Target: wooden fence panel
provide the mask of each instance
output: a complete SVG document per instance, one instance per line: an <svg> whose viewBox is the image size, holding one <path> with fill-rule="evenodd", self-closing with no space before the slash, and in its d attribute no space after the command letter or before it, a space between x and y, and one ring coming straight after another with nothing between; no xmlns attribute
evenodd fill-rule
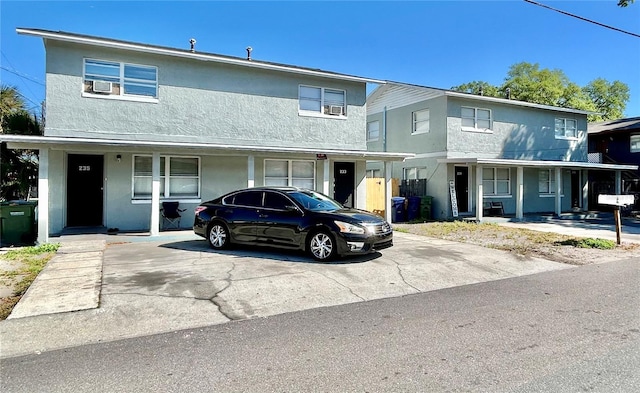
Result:
<svg viewBox="0 0 640 393"><path fill-rule="evenodd" d="M366 181L367 192L366 196L366 210L385 217L385 178L367 178ZM392 177L392 196L399 196L399 180Z"/></svg>

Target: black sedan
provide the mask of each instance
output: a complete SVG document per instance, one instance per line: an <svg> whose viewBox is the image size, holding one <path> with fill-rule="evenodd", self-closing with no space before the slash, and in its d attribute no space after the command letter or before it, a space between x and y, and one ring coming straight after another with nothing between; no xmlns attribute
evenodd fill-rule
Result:
<svg viewBox="0 0 640 393"><path fill-rule="evenodd" d="M339 256L367 253L392 246L392 229L388 222L378 216L365 211L345 207L327 196L312 190L289 187L260 187L235 191L199 205L195 210L194 232L207 239L213 249L224 249L232 243L239 244L265 245L284 248L306 250L315 260L326 261Z"/></svg>

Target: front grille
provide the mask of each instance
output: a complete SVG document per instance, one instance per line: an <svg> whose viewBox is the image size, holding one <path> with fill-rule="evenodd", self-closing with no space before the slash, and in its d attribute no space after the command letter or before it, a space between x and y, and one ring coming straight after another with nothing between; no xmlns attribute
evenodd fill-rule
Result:
<svg viewBox="0 0 640 393"><path fill-rule="evenodd" d="M371 225L370 228L373 228L372 232L376 235L388 234L388 233L392 232L392 229L390 225L386 222L382 224Z"/></svg>

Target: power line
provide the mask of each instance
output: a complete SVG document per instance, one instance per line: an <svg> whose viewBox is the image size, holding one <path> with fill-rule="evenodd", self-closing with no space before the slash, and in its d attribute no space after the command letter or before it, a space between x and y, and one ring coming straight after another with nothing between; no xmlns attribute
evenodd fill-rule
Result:
<svg viewBox="0 0 640 393"><path fill-rule="evenodd" d="M42 86L45 86L45 84L35 79L12 69L6 67L0 64L0 68L8 72L30 81L38 84Z"/></svg>
<svg viewBox="0 0 640 393"><path fill-rule="evenodd" d="M526 2L545 8L549 9L553 11L585 21L603 27L639 38L640 38L640 34L630 32L614 27L589 19L564 11L557 9L551 7L531 0L523 0Z"/></svg>

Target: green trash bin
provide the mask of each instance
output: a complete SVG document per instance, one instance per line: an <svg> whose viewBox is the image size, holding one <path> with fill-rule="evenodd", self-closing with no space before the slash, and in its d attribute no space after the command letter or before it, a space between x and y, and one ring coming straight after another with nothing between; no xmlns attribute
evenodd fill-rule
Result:
<svg viewBox="0 0 640 393"><path fill-rule="evenodd" d="M420 207L421 211L421 217L422 219L426 219L428 220L432 218L432 196L422 196L421 199Z"/></svg>
<svg viewBox="0 0 640 393"><path fill-rule="evenodd" d="M4 246L15 245L34 245L36 238L36 217L35 210L38 202L22 201L9 201L0 203L0 245Z"/></svg>

